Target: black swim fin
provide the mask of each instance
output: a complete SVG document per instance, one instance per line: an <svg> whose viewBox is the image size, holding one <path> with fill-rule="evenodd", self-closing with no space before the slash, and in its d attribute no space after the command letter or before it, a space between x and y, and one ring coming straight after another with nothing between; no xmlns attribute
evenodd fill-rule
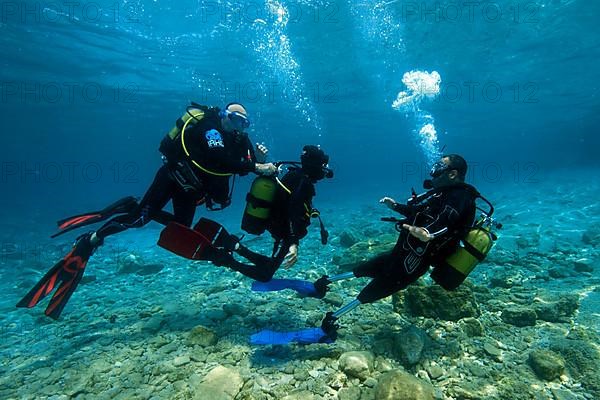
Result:
<svg viewBox="0 0 600 400"><path fill-rule="evenodd" d="M59 231L51 236L53 238L75 229L95 223L103 221L116 214L128 213L134 210L138 205L137 199L132 196L127 196L113 203L102 210L90 212L73 216L57 221Z"/></svg>
<svg viewBox="0 0 600 400"><path fill-rule="evenodd" d="M54 319L58 319L65 306L82 278L88 260L98 246L92 245L90 241L91 233L87 233L78 237L71 251L51 269L46 274L23 298L17 305L17 307L31 308L35 306L44 298L53 291L57 284L60 284L51 299L45 311L46 315Z"/></svg>

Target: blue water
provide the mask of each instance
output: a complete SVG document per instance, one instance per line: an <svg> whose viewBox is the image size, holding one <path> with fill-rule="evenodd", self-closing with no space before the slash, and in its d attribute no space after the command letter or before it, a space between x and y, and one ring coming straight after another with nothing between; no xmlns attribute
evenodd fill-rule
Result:
<svg viewBox="0 0 600 400"><path fill-rule="evenodd" d="M184 398L194 391L190 370L175 379L163 368L152 376L172 386L129 380L132 368L114 373L114 362L136 364L137 373L147 374L162 355L158 350L137 354L156 340L181 341L194 326L202 325L217 333L219 345L191 362L201 379L233 349L241 352L236 365L248 379L279 382L273 371L262 371L271 355L248 345L247 336L274 321L281 330L316 321L333 305L301 300L291 294L265 296L250 292L250 280L204 263L191 265L154 246L161 226L152 225L111 238L87 266L97 280L79 288L66 308L61 322L49 322L38 308L28 311L13 309L20 297L69 247L75 235L50 241L56 219L99 207L126 195L142 196L161 163L158 144L190 102L222 106L233 100L246 104L252 121L251 138L268 146L272 160L298 159L303 144L319 144L330 156L336 178L318 183L315 202L332 234L332 244L321 248L316 223L301 246L300 261L291 271L279 270L277 277L315 277L338 271L332 257L344 255L337 236L349 228L364 242L395 231L377 220L387 214L376 202L385 194L402 200L427 177L430 163L443 153L461 153L470 164L468 180L493 201L506 228L494 251L520 253L520 263L504 267L527 281L524 287L556 294L572 292L582 295L579 314L567 323L536 328L540 336L579 327L598 335L598 243L582 243L582 235L600 222L598 174L600 74L596 65L600 55L599 3L576 0L526 0L502 2L417 1L103 1L90 2L2 1L0 12L1 207L0 238L2 243L0 320L1 398L117 397L130 398ZM290 351L311 370L338 357L330 351L372 351L378 332L351 329L364 319L384 330L392 311L387 301L350 316L340 342L322 353L294 348ZM581 258L590 259L595 272L548 280L535 280L527 253L548 257L534 260L547 270L563 255L564 265ZM251 177L238 179L232 207L210 215L237 233ZM133 253L149 264L165 264L162 272L147 276L114 274L122 259ZM64 385L82 369L80 364L110 363L84 391L72 391ZM574 377L552 383L578 395L597 396L589 384ZM297 378L295 388L306 390L319 398L336 398L334 392L315 389L306 382L325 379ZM473 282L487 288L490 276L503 269L501 259L474 276ZM219 314L223 303L243 303L248 312L225 319ZM159 328L145 330L141 311L162 316ZM278 392L244 388L241 393L278 399ZM248 242L255 248L269 252L270 240L265 237ZM338 289L346 303L361 286L357 285ZM59 376L34 373L45 366L63 373ZM274 351L273 356L286 366L295 361ZM519 250L517 238L526 237L534 244ZM437 387L446 396L451 396L450 384ZM552 396L547 383L539 396ZM395 366L398 360L386 353L384 358ZM168 355L186 355L179 347ZM300 321L295 320L295 308L302 310ZM480 385L497 385L490 377Z"/></svg>

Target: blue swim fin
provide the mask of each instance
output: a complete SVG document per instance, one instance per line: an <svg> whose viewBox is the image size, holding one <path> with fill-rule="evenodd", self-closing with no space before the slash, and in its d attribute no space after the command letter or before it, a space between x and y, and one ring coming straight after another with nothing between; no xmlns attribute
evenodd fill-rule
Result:
<svg viewBox="0 0 600 400"><path fill-rule="evenodd" d="M278 291L288 289L296 290L302 297L313 297L320 298L324 297L325 293L318 291L313 282L301 280L289 279L273 279L267 282L260 282L256 281L252 283L252 291L263 292Z"/></svg>
<svg viewBox="0 0 600 400"><path fill-rule="evenodd" d="M310 328L302 330L289 332L278 332L270 330L264 330L252 335L249 342L253 345L283 345L293 343L304 344L327 343L333 343L333 340L320 328Z"/></svg>

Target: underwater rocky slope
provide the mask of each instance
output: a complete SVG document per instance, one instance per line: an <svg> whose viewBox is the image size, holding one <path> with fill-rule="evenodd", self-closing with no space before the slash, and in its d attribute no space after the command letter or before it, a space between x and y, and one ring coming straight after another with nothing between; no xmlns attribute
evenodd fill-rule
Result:
<svg viewBox="0 0 600 400"><path fill-rule="evenodd" d="M574 196L572 186L540 186L517 194L509 192L493 195L504 227L495 249L457 292L446 292L426 279L387 300L361 307L343 318L339 340L329 345L252 347L248 343L249 335L261 329L289 330L318 325L325 312L351 300L366 281L337 282L324 300L300 298L292 292L253 293L248 279L205 263L181 260L152 245L159 231L156 227L128 233L105 244L91 260L85 280L57 323L46 318L40 310L14 310L14 304L55 258L59 258L69 243L43 247L35 259L4 253L2 261L2 327L0 397L6 399L286 399L334 399L351 400L392 399L600 399L598 306L600 302L599 254L600 250L600 208L597 189L578 190L578 204L565 209ZM335 213L326 206L320 210L331 228L332 244L322 248L314 230L302 245L301 262L292 270L281 269L277 276L316 279L327 272L347 271L355 263L393 245L396 236L392 225L377 221L385 212L374 206L337 207ZM267 238L248 242L251 247L270 249Z"/></svg>

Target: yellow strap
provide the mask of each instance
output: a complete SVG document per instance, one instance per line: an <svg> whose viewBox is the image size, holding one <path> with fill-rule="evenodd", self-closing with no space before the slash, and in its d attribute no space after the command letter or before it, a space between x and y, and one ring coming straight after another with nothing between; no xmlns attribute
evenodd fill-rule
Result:
<svg viewBox="0 0 600 400"><path fill-rule="evenodd" d="M211 175L225 177L234 175L231 173L222 173L211 171L205 168L198 163L193 159L192 159L190 154L186 147L184 138L186 129L188 125L194 118L189 118L185 123L182 129L181 135L181 139L182 147L186 155L191 161L195 166L204 172Z"/></svg>
<svg viewBox="0 0 600 400"><path fill-rule="evenodd" d="M284 185L280 180L278 177L275 177L276 182L290 195L291 195L291 190ZM309 218L311 217L315 218L317 217L313 217L312 209L309 209L307 203L304 203L304 208L305 206L306 211L305 215ZM317 216L319 215L318 209L317 211Z"/></svg>
<svg viewBox="0 0 600 400"><path fill-rule="evenodd" d="M291 190L284 185L280 180L278 177L275 177L277 183L290 195L291 195Z"/></svg>

